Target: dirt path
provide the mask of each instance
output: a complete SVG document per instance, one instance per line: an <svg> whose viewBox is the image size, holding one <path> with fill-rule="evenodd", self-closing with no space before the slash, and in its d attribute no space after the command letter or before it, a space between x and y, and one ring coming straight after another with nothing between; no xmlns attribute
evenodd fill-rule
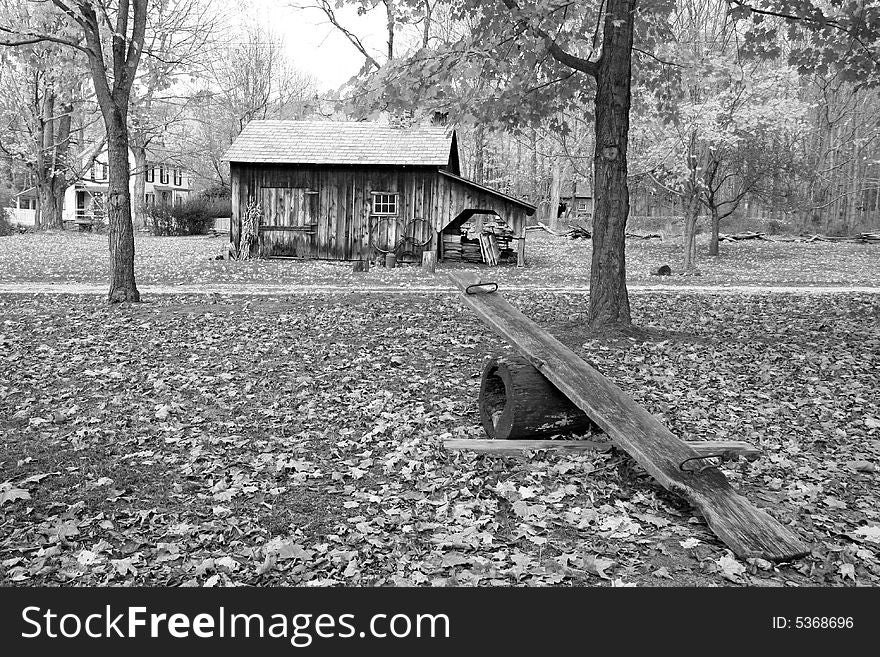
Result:
<svg viewBox="0 0 880 657"><path fill-rule="evenodd" d="M179 285L142 285L138 287L142 295L201 295L256 296L364 293L373 294L449 294L457 291L451 286L444 285L396 286L346 286L324 285L262 285L236 284L202 285L183 284ZM709 286L669 285L628 285L629 292L681 292L704 294L880 294L880 287L856 286L760 286L738 285ZM108 291L105 285L71 283L30 283L0 283L0 294L41 294L104 295ZM543 291L547 293L589 294L589 287L545 287L529 285L527 286L503 286L503 292Z"/></svg>

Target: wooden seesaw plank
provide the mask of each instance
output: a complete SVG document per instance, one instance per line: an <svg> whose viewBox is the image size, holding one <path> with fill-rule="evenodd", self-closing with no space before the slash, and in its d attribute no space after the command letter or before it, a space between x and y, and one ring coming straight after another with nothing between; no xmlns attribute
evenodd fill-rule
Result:
<svg viewBox="0 0 880 657"><path fill-rule="evenodd" d="M455 451L471 451L485 453L512 454L520 454L526 451L552 449L567 451L594 451L605 452L616 446L614 442L610 441L531 439L504 440L500 439L445 439L444 449ZM748 460L756 460L762 452L750 444L740 441L695 441L685 443L702 456L720 456L725 459L742 457Z"/></svg>
<svg viewBox="0 0 880 657"><path fill-rule="evenodd" d="M701 461L685 461L701 456L694 448L676 436L656 418L611 381L588 365L572 351L512 306L491 287L471 288L471 295L466 292L469 286L480 285L480 278L469 272L451 272L448 277L464 292L463 299L490 328L509 342L600 427L617 445L628 453L666 489L689 500L703 515L712 531L741 558L757 557L779 561L801 557L809 552L808 546L790 530L735 491L726 478L716 467L696 472L686 472L681 468L700 467Z"/></svg>

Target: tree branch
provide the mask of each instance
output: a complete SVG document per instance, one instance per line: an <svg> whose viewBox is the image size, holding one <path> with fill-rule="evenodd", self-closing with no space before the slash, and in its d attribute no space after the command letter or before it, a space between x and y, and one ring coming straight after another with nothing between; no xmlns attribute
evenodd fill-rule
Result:
<svg viewBox="0 0 880 657"><path fill-rule="evenodd" d="M87 54L90 52L88 48L68 39L61 38L51 35L33 32L21 32L12 28L0 26L0 32L6 33L12 35L18 35L18 38L0 38L0 45L5 46L15 47L47 42L63 45L77 49Z"/></svg>
<svg viewBox="0 0 880 657"><path fill-rule="evenodd" d="M557 61L575 70L589 75L595 77L598 75L598 63L572 54L566 51L557 44L549 33L540 27L531 24L527 28L546 41L549 54ZM505 6L514 11L519 12L520 9L515 0L503 0Z"/></svg>

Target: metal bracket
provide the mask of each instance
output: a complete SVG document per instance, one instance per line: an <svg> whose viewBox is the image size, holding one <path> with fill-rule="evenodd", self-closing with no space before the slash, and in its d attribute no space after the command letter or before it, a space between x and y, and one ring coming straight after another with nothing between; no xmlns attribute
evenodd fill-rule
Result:
<svg viewBox="0 0 880 657"><path fill-rule="evenodd" d="M711 454L709 455L703 455L689 458L684 460L679 464L679 468L681 471L693 474L700 474L708 469L717 468L720 463L709 463L697 468L686 468L685 465L690 462L717 458L718 459L723 460L725 454Z"/></svg>
<svg viewBox="0 0 880 657"><path fill-rule="evenodd" d="M483 282L479 283L473 284L467 286L465 290L465 294L474 294L483 293L487 294L492 293L498 290L498 284L493 282ZM479 288L487 287L492 286L492 289L479 291ZM474 287L478 291L471 291Z"/></svg>

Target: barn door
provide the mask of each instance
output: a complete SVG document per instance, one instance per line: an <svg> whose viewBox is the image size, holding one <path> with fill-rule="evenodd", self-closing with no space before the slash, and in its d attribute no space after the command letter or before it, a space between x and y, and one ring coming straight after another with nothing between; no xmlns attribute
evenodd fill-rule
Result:
<svg viewBox="0 0 880 657"><path fill-rule="evenodd" d="M263 214L259 230L259 239L260 253L263 257L280 256L311 258L317 256L317 192L304 188L265 188L261 190L261 203Z"/></svg>

